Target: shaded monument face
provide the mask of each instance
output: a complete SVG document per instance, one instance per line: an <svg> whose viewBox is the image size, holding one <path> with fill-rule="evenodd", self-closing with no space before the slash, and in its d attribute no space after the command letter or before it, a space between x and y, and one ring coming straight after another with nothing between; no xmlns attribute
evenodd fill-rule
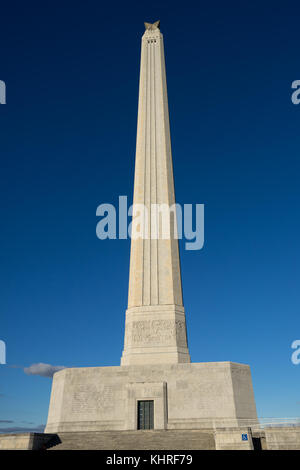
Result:
<svg viewBox="0 0 300 470"><path fill-rule="evenodd" d="M147 227L147 236L131 240L130 272L128 304L126 315L125 342L121 365L140 364L191 362L187 346L185 315L183 306L178 241L176 237L176 214L172 211L169 217L161 213L154 213L154 207L164 205L169 208L175 204L174 184L172 162L166 77L163 39L158 22L145 24L146 29L142 39L140 73L134 192L134 206L144 205L148 213ZM153 224L157 224L159 234L162 227L168 225L169 238L151 238Z"/></svg>

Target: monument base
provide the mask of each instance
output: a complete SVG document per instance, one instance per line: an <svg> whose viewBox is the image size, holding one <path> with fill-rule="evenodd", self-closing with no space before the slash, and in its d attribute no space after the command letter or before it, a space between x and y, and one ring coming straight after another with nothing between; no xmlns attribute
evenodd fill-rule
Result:
<svg viewBox="0 0 300 470"><path fill-rule="evenodd" d="M251 426L257 424L256 409L249 366L230 362L218 362L214 363L190 363L143 365L107 367L73 368L62 370L54 374L46 433L150 429L159 430L194 429ZM148 417L147 427L141 427L139 406L142 402L151 403L152 419Z"/></svg>

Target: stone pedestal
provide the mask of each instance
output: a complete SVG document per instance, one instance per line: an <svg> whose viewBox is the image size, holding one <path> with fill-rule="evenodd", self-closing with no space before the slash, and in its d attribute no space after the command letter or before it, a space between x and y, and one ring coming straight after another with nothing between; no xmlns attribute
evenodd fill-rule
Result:
<svg viewBox="0 0 300 470"><path fill-rule="evenodd" d="M46 433L116 430L137 430L137 405L139 400L154 400L154 429L209 429L217 427L237 427L258 424L249 366L228 362L217 363L196 363L166 364L64 369L54 375L47 426L45 430Z"/></svg>
<svg viewBox="0 0 300 470"><path fill-rule="evenodd" d="M185 363L190 362L190 357L187 345L187 339L184 307L172 305L160 305L154 306L133 307L126 311L125 340L125 345L121 360L121 365L136 365L167 363Z"/></svg>

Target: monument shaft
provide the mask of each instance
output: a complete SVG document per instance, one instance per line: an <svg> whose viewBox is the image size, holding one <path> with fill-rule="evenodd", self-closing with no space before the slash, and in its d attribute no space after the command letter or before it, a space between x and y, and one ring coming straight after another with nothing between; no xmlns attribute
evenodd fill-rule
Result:
<svg viewBox="0 0 300 470"><path fill-rule="evenodd" d="M128 307L126 314L125 343L121 365L142 364L140 363L190 362L187 344L185 313L183 306L178 241L176 235L176 219L174 187L167 92L163 37L157 25L146 25L146 30L142 38L139 93L134 192L134 206L137 210L133 215L143 219L143 232L140 237L131 240L130 275L129 284ZM145 208L145 213L141 214L140 205Z"/></svg>

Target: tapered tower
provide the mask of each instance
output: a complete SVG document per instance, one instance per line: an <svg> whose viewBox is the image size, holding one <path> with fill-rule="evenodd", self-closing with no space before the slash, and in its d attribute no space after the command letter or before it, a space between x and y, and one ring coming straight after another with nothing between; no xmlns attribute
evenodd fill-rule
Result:
<svg viewBox="0 0 300 470"><path fill-rule="evenodd" d="M190 362L190 358L187 345L186 326L182 295L180 264L176 226L176 216L168 105L163 37L159 28L159 21L153 24L145 23L146 30L142 38L139 92L134 191L134 204L133 225L136 216L143 226L139 234L134 235L131 241L130 274L129 283L128 308L126 312L125 343L121 364L126 365L146 363L167 363Z"/></svg>

